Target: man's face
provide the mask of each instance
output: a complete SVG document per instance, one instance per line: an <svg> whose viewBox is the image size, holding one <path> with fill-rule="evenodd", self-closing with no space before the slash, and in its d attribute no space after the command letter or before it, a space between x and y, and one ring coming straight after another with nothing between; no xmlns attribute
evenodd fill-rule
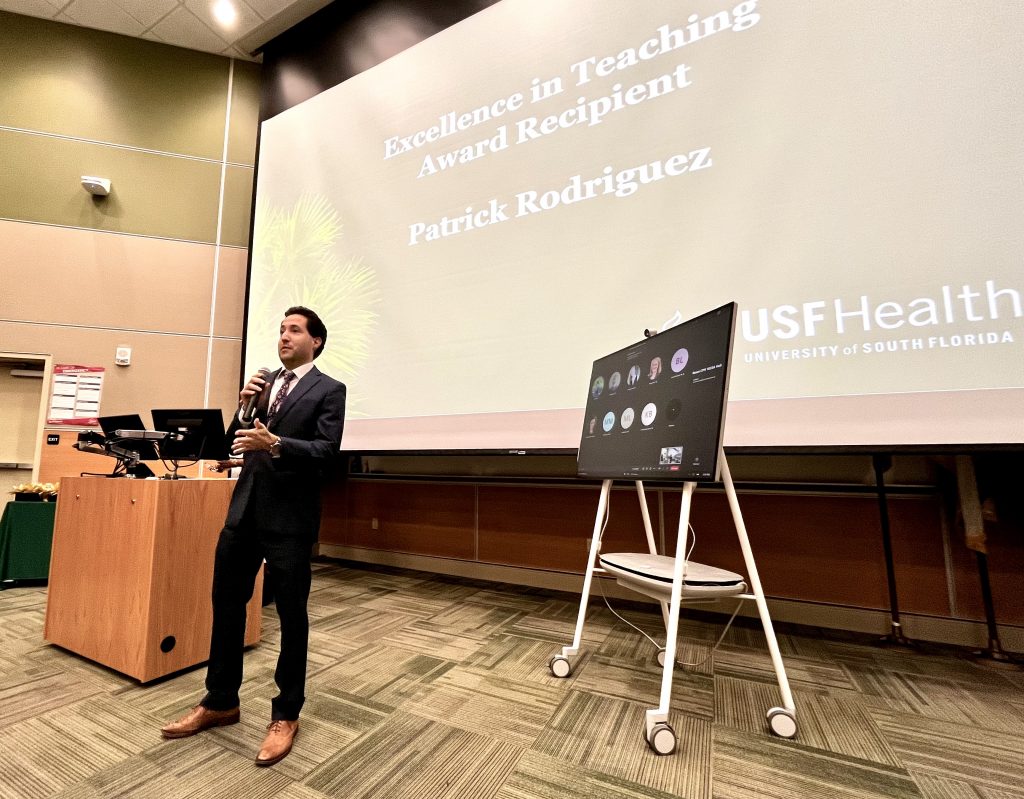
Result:
<svg viewBox="0 0 1024 799"><path fill-rule="evenodd" d="M300 314L293 314L285 318L281 324L278 346L279 356L282 363L287 369L292 369L312 361L314 350L321 344L321 339L312 337L308 334L306 318Z"/></svg>

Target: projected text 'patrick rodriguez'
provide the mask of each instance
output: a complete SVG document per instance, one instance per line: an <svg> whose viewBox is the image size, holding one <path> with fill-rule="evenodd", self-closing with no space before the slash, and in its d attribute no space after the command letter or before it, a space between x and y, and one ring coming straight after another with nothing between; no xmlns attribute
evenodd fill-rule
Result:
<svg viewBox="0 0 1024 799"><path fill-rule="evenodd" d="M617 171L611 166L606 166L598 177L586 178L578 174L571 177L564 187L544 190L531 189L519 192L504 203L493 197L481 208L467 207L462 214L442 217L431 222L419 221L409 225L409 246L435 241L501 223L604 196L623 198L633 195L643 187L659 181L710 168L713 164L709 146L673 155L662 161L655 161Z"/></svg>

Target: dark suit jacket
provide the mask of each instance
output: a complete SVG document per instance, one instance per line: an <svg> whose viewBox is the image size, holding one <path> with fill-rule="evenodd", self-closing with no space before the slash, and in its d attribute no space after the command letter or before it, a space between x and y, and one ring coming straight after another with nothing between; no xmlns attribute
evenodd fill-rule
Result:
<svg viewBox="0 0 1024 799"><path fill-rule="evenodd" d="M253 523L263 530L284 535L309 537L311 544L318 534L320 515L320 493L323 474L338 458L344 423L346 386L314 368L291 389L268 429L281 438L281 455L277 459L264 451L245 453L243 466L232 496L226 524L237 528L242 522ZM279 370L270 376L258 403L256 416L266 425L273 383L279 374ZM235 431L241 426L236 415L228 433L229 441L233 441Z"/></svg>

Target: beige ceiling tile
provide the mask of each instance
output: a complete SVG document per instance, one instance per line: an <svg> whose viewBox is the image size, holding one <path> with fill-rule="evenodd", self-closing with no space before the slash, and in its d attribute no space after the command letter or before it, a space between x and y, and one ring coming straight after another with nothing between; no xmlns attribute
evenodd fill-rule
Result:
<svg viewBox="0 0 1024 799"><path fill-rule="evenodd" d="M237 21L229 28L223 27L214 17L212 11L213 3L209 0L184 0L184 4L187 8L220 36L229 42L233 42L264 22L263 19L248 5L242 0L231 0L238 13Z"/></svg>
<svg viewBox="0 0 1024 799"><path fill-rule="evenodd" d="M140 22L143 26L148 27L154 24L179 4L176 0L118 0L119 4L134 18Z"/></svg>
<svg viewBox="0 0 1024 799"><path fill-rule="evenodd" d="M289 7L298 4L296 0L247 0L248 4L264 19L270 19L283 11Z"/></svg>
<svg viewBox="0 0 1024 799"><path fill-rule="evenodd" d="M133 36L140 34L145 27L113 0L73 0L63 11L58 20L70 20L77 24L88 27Z"/></svg>
<svg viewBox="0 0 1024 799"><path fill-rule="evenodd" d="M248 53L236 45L232 45L221 51L221 54L227 57L254 62L259 62L262 57L261 55L253 56Z"/></svg>
<svg viewBox="0 0 1024 799"><path fill-rule="evenodd" d="M64 23L105 30L192 49L258 61L261 57L252 58L245 48L237 45L240 39L257 37L248 44L253 47L329 4L330 0L234 0L239 16L237 23L231 30L224 30L214 19L212 13L213 0L0 0L0 10L31 16L53 19Z"/></svg>
<svg viewBox="0 0 1024 799"><path fill-rule="evenodd" d="M165 40L151 30L148 30L140 34L138 38L162 43L167 43Z"/></svg>
<svg viewBox="0 0 1024 799"><path fill-rule="evenodd" d="M52 19L57 13L60 7L57 3L46 0L0 0L0 10L3 10L24 15Z"/></svg>
<svg viewBox="0 0 1024 799"><path fill-rule="evenodd" d="M167 43L210 52L220 52L230 43L212 30L198 18L184 7L178 7L167 16L151 28L151 32Z"/></svg>

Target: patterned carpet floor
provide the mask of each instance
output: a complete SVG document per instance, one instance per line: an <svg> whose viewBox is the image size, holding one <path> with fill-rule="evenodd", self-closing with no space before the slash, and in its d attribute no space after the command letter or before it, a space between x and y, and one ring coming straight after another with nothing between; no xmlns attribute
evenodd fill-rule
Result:
<svg viewBox="0 0 1024 799"><path fill-rule="evenodd" d="M270 769L252 765L268 719L279 633L273 606L264 609L263 641L246 654L241 723L178 741L161 741L158 727L187 710L201 697L205 669L199 668L145 686L42 641L46 588L15 588L0 592L0 796L4 799L160 799L224 797L303 799L537 799L673 797L732 799L883 797L939 799L1024 799L1024 670L974 661L955 649L885 649L860 636L779 627L779 640L797 705L799 733L792 741L768 733L764 712L781 701L759 624L739 621L712 654L722 622L685 618L681 624L680 659L702 665L675 671L671 719L680 741L676 754L658 758L641 739L644 710L657 706L661 675L651 643L595 603L588 614L583 655L567 680L550 675L548 657L572 639L578 602L572 595L379 567L320 562L314 566L308 696L293 754ZM637 603L612 602L628 620L659 638L660 615Z"/></svg>

